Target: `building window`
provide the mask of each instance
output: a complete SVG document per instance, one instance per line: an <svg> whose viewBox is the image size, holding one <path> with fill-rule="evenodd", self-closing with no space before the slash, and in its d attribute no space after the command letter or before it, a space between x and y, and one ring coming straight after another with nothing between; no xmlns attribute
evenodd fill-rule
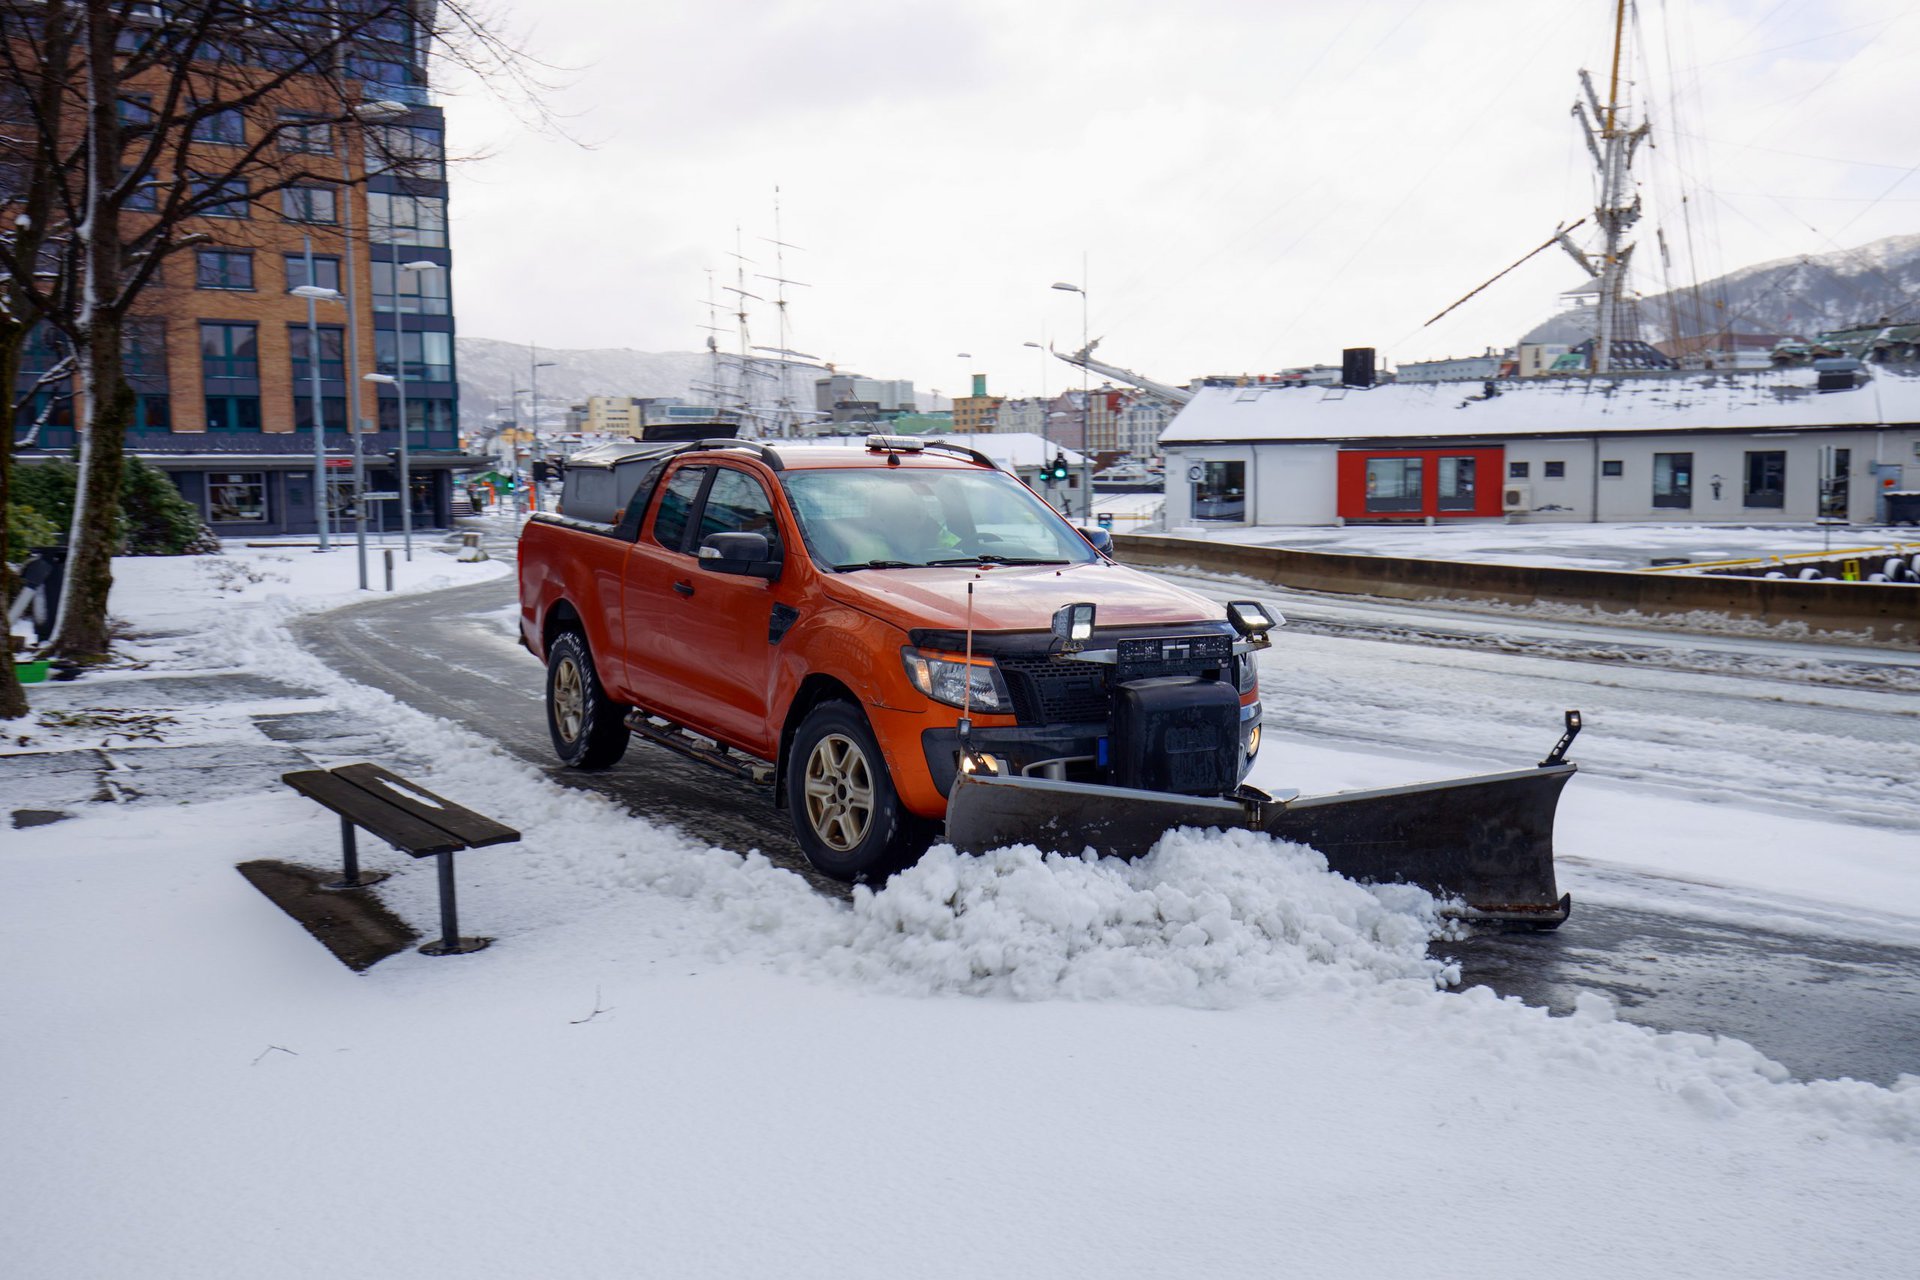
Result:
<svg viewBox="0 0 1920 1280"><path fill-rule="evenodd" d="M405 351L405 379L412 381L449 382L453 380L452 353L452 335L447 333L409 331L399 336ZM390 376L401 376L395 361L395 333L391 330L378 330L376 334L376 360L377 370Z"/></svg>
<svg viewBox="0 0 1920 1280"><path fill-rule="evenodd" d="M446 247L446 203L444 198L371 192L368 196L369 237L376 243L438 247Z"/></svg>
<svg viewBox="0 0 1920 1280"><path fill-rule="evenodd" d="M1623 476L1623 460L1603 460L1601 464L1601 477L1611 477L1615 478Z"/></svg>
<svg viewBox="0 0 1920 1280"><path fill-rule="evenodd" d="M131 128L150 125L153 119L152 100L151 95L125 95L118 98L117 111L120 125Z"/></svg>
<svg viewBox="0 0 1920 1280"><path fill-rule="evenodd" d="M1746 455L1744 505L1749 508L1781 508L1784 504L1784 487L1786 467L1786 455L1784 451L1748 451Z"/></svg>
<svg viewBox="0 0 1920 1280"><path fill-rule="evenodd" d="M333 225L338 219L336 193L332 187L297 186L284 189L281 193L282 214L290 221Z"/></svg>
<svg viewBox="0 0 1920 1280"><path fill-rule="evenodd" d="M1565 461L1545 461L1543 465L1543 478L1565 478Z"/></svg>
<svg viewBox="0 0 1920 1280"><path fill-rule="evenodd" d="M322 419L325 429L335 431L345 431L347 424L346 401L341 397L323 396L321 404ZM313 427L313 406L311 396L296 388L293 400L293 412L295 431L308 433Z"/></svg>
<svg viewBox="0 0 1920 1280"><path fill-rule="evenodd" d="M1245 463L1241 461L1209 461L1199 464L1202 478L1192 483L1192 517L1197 520L1207 520L1241 522L1246 519ZM1079 475L1070 475L1069 488L1078 485Z"/></svg>
<svg viewBox="0 0 1920 1280"><path fill-rule="evenodd" d="M282 113L279 118L278 145L282 153L328 155L333 154L330 125L325 121L294 113Z"/></svg>
<svg viewBox="0 0 1920 1280"><path fill-rule="evenodd" d="M204 377L258 379L258 351L255 325L202 321L199 326Z"/></svg>
<svg viewBox="0 0 1920 1280"><path fill-rule="evenodd" d="M319 349L319 375L322 380L338 381L344 377L344 341L342 328L333 326L316 326ZM310 361L310 344L312 335L304 324L289 324L288 333L293 377L296 383L303 384L311 380L314 371Z"/></svg>
<svg viewBox="0 0 1920 1280"><path fill-rule="evenodd" d="M218 179L195 174L190 181L193 197L193 214L210 218L250 218L250 187L245 179L234 177Z"/></svg>
<svg viewBox="0 0 1920 1280"><path fill-rule="evenodd" d="M164 380L168 374L164 319L152 316L129 317L123 326L122 341L123 373L131 378Z"/></svg>
<svg viewBox="0 0 1920 1280"><path fill-rule="evenodd" d="M252 291L254 286L252 253L204 249L196 252L196 288L200 289Z"/></svg>
<svg viewBox="0 0 1920 1280"><path fill-rule="evenodd" d="M1652 505L1657 508L1691 508L1692 453L1655 453L1654 459Z"/></svg>
<svg viewBox="0 0 1920 1280"><path fill-rule="evenodd" d="M1475 490L1476 459L1469 456L1444 456L1438 459L1439 486L1437 508L1441 511L1472 511L1476 505Z"/></svg>
<svg viewBox="0 0 1920 1280"><path fill-rule="evenodd" d="M196 142L230 145L240 145L245 143L244 119L239 109L231 108L214 111L196 120L191 128L191 139Z"/></svg>
<svg viewBox="0 0 1920 1280"><path fill-rule="evenodd" d="M1525 461L1511 461L1508 465L1508 478L1513 479L1527 479L1530 474L1530 463Z"/></svg>
<svg viewBox="0 0 1920 1280"><path fill-rule="evenodd" d="M407 403L409 427L408 447L454 447L453 403L448 400L410 396ZM385 433L395 433L399 430L398 397L382 396L378 410L378 430Z"/></svg>
<svg viewBox="0 0 1920 1280"><path fill-rule="evenodd" d="M136 397L135 408L134 429L146 431L171 431L170 399L166 394L141 394Z"/></svg>
<svg viewBox="0 0 1920 1280"><path fill-rule="evenodd" d="M1823 471L1820 488L1820 516L1831 519L1845 519L1849 510L1851 449L1832 447L1822 451Z"/></svg>
<svg viewBox="0 0 1920 1280"><path fill-rule="evenodd" d="M205 414L208 431L238 431L257 432L261 429L260 404L257 396L215 396L205 397Z"/></svg>
<svg viewBox="0 0 1920 1280"><path fill-rule="evenodd" d="M312 260L313 265L312 280L308 278L307 259L305 255L287 254L285 258L285 276L289 290L312 283L338 291L340 287L340 260L336 257L326 257L315 255Z"/></svg>
<svg viewBox="0 0 1920 1280"><path fill-rule="evenodd" d="M51 324L39 323L29 329L21 350L20 374L39 376L49 373L67 356L69 348L65 339Z"/></svg>
<svg viewBox="0 0 1920 1280"><path fill-rule="evenodd" d="M74 403L71 393L59 391L40 391L21 401L14 413L15 427L24 432L31 432L37 428L48 427L59 429L71 429L74 424Z"/></svg>
<svg viewBox="0 0 1920 1280"><path fill-rule="evenodd" d="M1419 511L1422 506L1424 475L1424 459L1417 457L1400 458L1368 458L1366 466L1366 510L1370 512Z"/></svg>
<svg viewBox="0 0 1920 1280"><path fill-rule="evenodd" d="M214 523L263 522L267 519L266 477L264 472L243 472L239 473L208 473L208 520Z"/></svg>
<svg viewBox="0 0 1920 1280"><path fill-rule="evenodd" d="M398 270L399 282L398 300L401 310L407 314L446 315L450 313L448 278L449 272L443 268L439 270ZM396 269L390 261L376 261L371 264L375 311L390 312L395 309L394 282Z"/></svg>
<svg viewBox="0 0 1920 1280"><path fill-rule="evenodd" d="M445 179L444 136L440 129L400 125L370 126L366 132L366 163L369 173L386 173L419 179L439 181Z"/></svg>
<svg viewBox="0 0 1920 1280"><path fill-rule="evenodd" d="M141 180L133 190L129 192L123 205L123 210L135 212L156 212L158 208L158 197L159 179L150 175L146 178ZM122 172L123 179L130 171L124 168Z"/></svg>

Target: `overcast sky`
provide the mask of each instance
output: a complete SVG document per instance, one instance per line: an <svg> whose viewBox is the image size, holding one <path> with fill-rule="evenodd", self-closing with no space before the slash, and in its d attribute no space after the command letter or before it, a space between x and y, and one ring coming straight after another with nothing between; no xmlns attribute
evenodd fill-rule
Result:
<svg viewBox="0 0 1920 1280"><path fill-rule="evenodd" d="M549 100L579 143L529 126L504 104L448 75L442 85L453 150L485 157L455 167L451 197L461 332L549 346L692 350L702 345L708 268L731 284L736 225L756 274L773 274L773 190L780 186L791 289L789 346L874 377L903 377L950 394L965 373L986 372L996 394L1039 390L1043 363L1024 341L1080 345L1081 300L1049 284L1085 279L1100 356L1166 381L1337 360L1342 346L1374 345L1391 364L1508 345L1584 276L1558 249L1542 254L1433 327L1422 322L1592 207L1590 168L1570 111L1583 65L1606 87L1612 0L643 0L496 0L530 51L572 70ZM1642 47L1629 69L1634 113L1652 116L1656 148L1637 167L1647 205L1638 287L1662 289L1654 227L1665 227L1675 285L1691 281L1684 245L1693 244L1701 275L1920 229L1920 123L1912 68L1920 65L1920 6L1905 0L1641 0ZM752 343L778 343L771 308L755 316ZM1078 383L1068 366L1045 361L1047 391Z"/></svg>

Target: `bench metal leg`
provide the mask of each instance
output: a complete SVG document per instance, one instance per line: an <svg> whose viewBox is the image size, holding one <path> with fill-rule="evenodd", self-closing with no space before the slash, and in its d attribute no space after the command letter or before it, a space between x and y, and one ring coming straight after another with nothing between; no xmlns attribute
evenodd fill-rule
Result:
<svg viewBox="0 0 1920 1280"><path fill-rule="evenodd" d="M321 885L323 889L339 891L364 888L388 878L388 873L379 871L361 872L358 861L355 825L347 817L340 816L344 873L342 879Z"/></svg>
<svg viewBox="0 0 1920 1280"><path fill-rule="evenodd" d="M437 853L442 936L438 940L421 946L418 950L423 954L436 956L471 953L485 948L491 940L484 938L461 938L459 932L452 852Z"/></svg>

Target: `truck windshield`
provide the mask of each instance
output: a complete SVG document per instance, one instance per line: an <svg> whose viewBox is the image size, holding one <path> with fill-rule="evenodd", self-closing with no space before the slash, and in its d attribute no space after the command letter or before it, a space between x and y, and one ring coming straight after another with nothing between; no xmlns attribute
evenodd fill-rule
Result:
<svg viewBox="0 0 1920 1280"><path fill-rule="evenodd" d="M1010 475L980 470L865 468L797 471L782 478L806 544L816 559L834 568L902 568L980 563L1084 563L1098 558L1086 541L1061 517Z"/></svg>

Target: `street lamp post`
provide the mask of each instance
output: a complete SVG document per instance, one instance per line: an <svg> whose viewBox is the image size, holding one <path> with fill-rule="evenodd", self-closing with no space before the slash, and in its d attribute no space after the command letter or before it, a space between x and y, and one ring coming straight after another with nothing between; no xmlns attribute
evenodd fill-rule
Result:
<svg viewBox="0 0 1920 1280"><path fill-rule="evenodd" d="M551 361L542 362L537 359L537 344L530 344L530 462L535 463L542 461L544 452L539 435L539 416L538 369L544 367L555 367L556 363ZM530 475L528 486L528 500L531 510L536 512L540 510L538 483Z"/></svg>
<svg viewBox="0 0 1920 1280"><path fill-rule="evenodd" d="M351 164L354 138L343 129L340 148L343 263L342 275L347 311L346 341L349 432L352 447L355 530L360 590L369 589L366 530L366 480L363 436L366 422L361 415L358 333L356 250L353 209L354 182ZM351 110L350 116L363 125L389 122L410 114L413 109L399 102L382 100L363 103ZM310 270L309 283L315 283Z"/></svg>
<svg viewBox="0 0 1920 1280"><path fill-rule="evenodd" d="M1064 282L1055 282L1052 289L1078 294L1082 300L1083 326L1083 345L1081 351L1083 378L1082 420L1083 426L1081 449L1083 460L1083 515L1090 520L1092 516L1092 496L1090 460L1092 456L1090 374L1085 361L1089 354L1088 297L1084 282L1086 278L1086 267L1083 259L1083 285Z"/></svg>
<svg viewBox="0 0 1920 1280"><path fill-rule="evenodd" d="M953 408L956 431L960 426L958 408L958 402L963 396L971 400L971 370L969 364L963 364L961 381L962 393L957 393L953 398ZM956 354L956 358L969 362L973 359L972 353L961 352Z"/></svg>
<svg viewBox="0 0 1920 1280"><path fill-rule="evenodd" d="M424 260L406 263L400 263L400 246L397 236L391 244L395 328L396 388L399 434L397 456L399 475L399 499L401 508L404 558L411 562L411 511L412 501L409 462L410 425L406 396L407 368L404 346L404 302L401 284L403 272L415 273L442 269L440 264Z"/></svg>
<svg viewBox="0 0 1920 1280"><path fill-rule="evenodd" d="M306 300L312 427L314 434L314 500L318 537L318 552L331 550L327 513L328 493L325 452L323 399L321 387L320 358L317 319L317 302L322 301L344 301L344 296L337 290L313 284L314 272L311 237L303 237L308 284L294 287L289 292Z"/></svg>
<svg viewBox="0 0 1920 1280"><path fill-rule="evenodd" d="M1043 442L1043 457L1046 452L1046 447L1050 443L1047 422L1049 415L1046 392L1046 349L1040 342L1026 341L1023 346L1034 349L1040 353L1039 359L1040 367L1039 417Z"/></svg>

